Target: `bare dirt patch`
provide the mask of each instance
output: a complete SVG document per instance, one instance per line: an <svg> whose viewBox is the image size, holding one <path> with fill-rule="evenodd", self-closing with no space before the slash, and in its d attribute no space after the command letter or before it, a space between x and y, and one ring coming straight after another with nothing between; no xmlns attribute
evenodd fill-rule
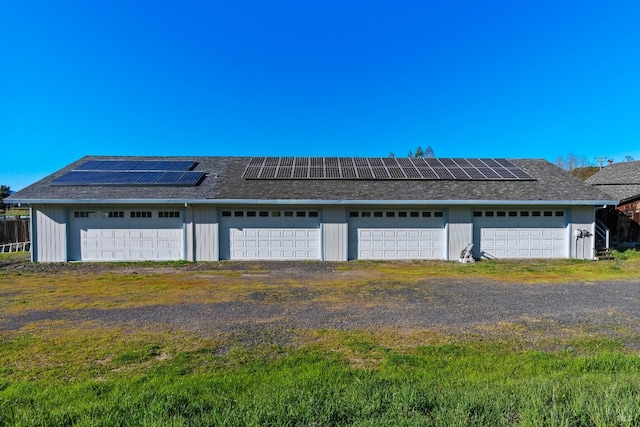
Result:
<svg viewBox="0 0 640 427"><path fill-rule="evenodd" d="M46 305L26 304L24 309L2 310L0 314L0 330L16 332L30 324L50 321L93 322L126 327L156 327L165 330L184 330L206 337L224 336L248 345L267 343L291 343L315 330L395 330L400 337L402 331L435 331L478 339L501 338L517 338L537 342L554 337L565 339L575 335L602 335L622 340L634 348L640 348L640 283L634 280L609 282L565 283L527 285L495 282L484 279L464 280L420 277L416 275L397 281L375 269L345 269L342 264L315 262L237 262L170 264L109 264L105 263L37 264L15 262L3 267L5 285L0 291L4 299L0 304L12 304L27 294L31 300L46 297L46 293L32 294L34 286L55 288L58 296ZM69 275L93 278L108 289L105 277L122 274L126 283L137 291L134 301L128 301L126 294L92 302L93 295L74 295L74 285ZM64 306L64 299L73 297L86 299L84 306L76 308ZM16 280L23 272L38 275L40 282ZM127 275L144 275L144 281L128 283ZM145 286L154 293L156 299L145 300ZM154 289L154 282L162 281L162 290ZM163 291L167 297L157 297Z"/></svg>

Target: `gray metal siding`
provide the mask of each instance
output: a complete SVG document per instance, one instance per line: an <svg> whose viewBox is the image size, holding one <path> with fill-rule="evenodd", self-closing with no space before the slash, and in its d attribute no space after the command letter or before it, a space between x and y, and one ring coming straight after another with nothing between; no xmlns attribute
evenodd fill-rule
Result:
<svg viewBox="0 0 640 427"><path fill-rule="evenodd" d="M36 262L67 262L67 230L65 209L60 206L34 206L32 220L35 234L32 239L37 242L33 250L33 260Z"/></svg>
<svg viewBox="0 0 640 427"><path fill-rule="evenodd" d="M448 260L458 260L461 252L468 244L473 242L473 230L471 213L471 209L467 207L452 207L448 209Z"/></svg>
<svg viewBox="0 0 640 427"><path fill-rule="evenodd" d="M568 229L570 245L570 258L579 259L594 259L595 255L595 210L593 206L580 206L567 209L569 224ZM590 237L577 238L575 233L579 230L587 230Z"/></svg>
<svg viewBox="0 0 640 427"><path fill-rule="evenodd" d="M212 206L192 206L195 234L194 238L195 242L195 261L219 261L219 231L218 216L216 208Z"/></svg>
<svg viewBox="0 0 640 427"><path fill-rule="evenodd" d="M185 206L183 210L184 226L184 248L183 252L185 260L190 261L195 261L195 229L193 209L189 206Z"/></svg>
<svg viewBox="0 0 640 427"><path fill-rule="evenodd" d="M348 254L348 229L346 211L345 207L324 207L322 214L322 256L324 261L346 261Z"/></svg>

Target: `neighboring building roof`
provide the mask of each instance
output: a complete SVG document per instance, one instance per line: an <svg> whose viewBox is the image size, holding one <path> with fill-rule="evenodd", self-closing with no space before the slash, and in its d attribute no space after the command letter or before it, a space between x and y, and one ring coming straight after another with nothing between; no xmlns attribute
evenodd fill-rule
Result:
<svg viewBox="0 0 640 427"><path fill-rule="evenodd" d="M22 190L11 197L12 202L23 203L102 203L123 202L151 203L155 202L198 203L227 203L252 201L259 202L277 201L281 203L320 203L324 201L341 202L383 201L405 203L433 202L454 203L513 203L536 204L543 202L579 204L617 204L617 200L580 180L543 159L508 159L531 176L534 180L460 180L329 179L247 179L241 178L252 157L134 157L112 156L87 156ZM193 171L204 171L206 175L199 185L178 187L166 186L139 186L51 185L52 181L89 160L181 160L192 159L198 162Z"/></svg>
<svg viewBox="0 0 640 427"><path fill-rule="evenodd" d="M622 201L640 196L640 161L630 161L628 162L614 163L605 167L586 180L587 183Z"/></svg>

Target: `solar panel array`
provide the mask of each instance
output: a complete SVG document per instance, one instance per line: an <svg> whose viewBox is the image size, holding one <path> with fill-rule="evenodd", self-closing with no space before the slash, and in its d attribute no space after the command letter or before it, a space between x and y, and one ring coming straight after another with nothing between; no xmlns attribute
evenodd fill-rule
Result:
<svg viewBox="0 0 640 427"><path fill-rule="evenodd" d="M246 179L302 179L385 180L535 180L528 173L508 160L499 158L378 158L340 157L254 157L249 162L242 177Z"/></svg>
<svg viewBox="0 0 640 427"><path fill-rule="evenodd" d="M53 180L51 185L72 185L129 186L135 185L140 186L196 186L206 174L201 171L189 171L197 164L193 160L163 160L159 161L145 160L89 160L67 173Z"/></svg>

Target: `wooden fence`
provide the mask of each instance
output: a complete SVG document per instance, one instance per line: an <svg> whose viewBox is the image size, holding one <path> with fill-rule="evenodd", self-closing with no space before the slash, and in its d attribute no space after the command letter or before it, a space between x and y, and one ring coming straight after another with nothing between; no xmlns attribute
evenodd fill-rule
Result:
<svg viewBox="0 0 640 427"><path fill-rule="evenodd" d="M30 242L30 234L29 219L9 219L0 221L0 245L23 242Z"/></svg>

